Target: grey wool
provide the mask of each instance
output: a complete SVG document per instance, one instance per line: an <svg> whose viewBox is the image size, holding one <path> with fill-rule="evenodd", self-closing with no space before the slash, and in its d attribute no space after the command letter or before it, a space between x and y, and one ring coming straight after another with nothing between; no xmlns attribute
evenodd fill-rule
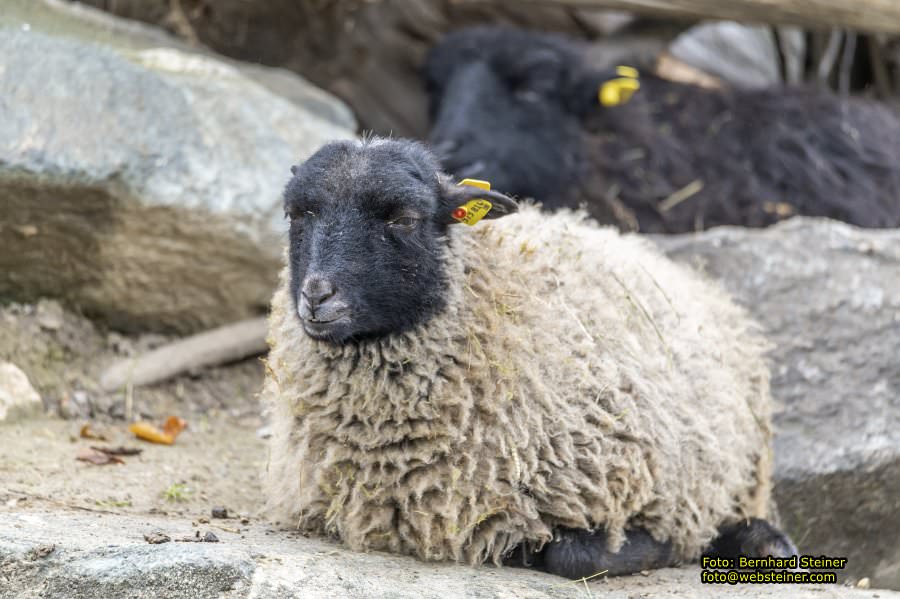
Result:
<svg viewBox="0 0 900 599"><path fill-rule="evenodd" d="M556 527L606 530L611 551L621 546L630 527L643 527L658 541L670 541L679 559L696 559L722 524L746 517L767 517L770 496L771 442L769 376L763 355L768 346L754 324L715 284L663 257L648 240L591 224L582 213L565 211L550 215L524 205L518 214L468 227L450 226L446 246L448 303L441 313L408 332L366 341L334 344L309 338L298 321L285 268L271 306L267 379L262 394L274 424L267 478L268 510L281 523L337 538L355 550L385 550L431 560L498 563L518 544L537 548L552 539Z"/></svg>

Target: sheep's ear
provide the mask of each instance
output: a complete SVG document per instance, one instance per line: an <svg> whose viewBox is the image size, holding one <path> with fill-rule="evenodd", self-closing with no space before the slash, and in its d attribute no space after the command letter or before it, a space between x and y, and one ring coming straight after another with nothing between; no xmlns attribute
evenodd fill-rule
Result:
<svg viewBox="0 0 900 599"><path fill-rule="evenodd" d="M641 87L640 75L636 68L621 65L616 67L599 71L592 69L586 70L576 77L573 90L568 94L572 109L575 113L586 117L593 114L598 110L616 107L628 103Z"/></svg>
<svg viewBox="0 0 900 599"><path fill-rule="evenodd" d="M482 219L494 219L518 212L518 206L515 200L503 194L491 190L489 182L471 179L465 179L456 185L447 177L441 177L441 199L440 208L444 222L450 224L461 223L469 225L474 225Z"/></svg>

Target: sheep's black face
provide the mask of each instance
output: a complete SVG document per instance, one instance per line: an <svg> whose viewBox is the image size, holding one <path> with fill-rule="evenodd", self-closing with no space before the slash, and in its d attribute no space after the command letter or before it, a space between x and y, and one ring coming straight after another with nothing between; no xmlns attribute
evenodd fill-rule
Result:
<svg viewBox="0 0 900 599"><path fill-rule="evenodd" d="M323 147L304 164L293 168L294 176L285 189L285 210L291 221L289 237L290 248L291 290L300 322L310 337L337 343L387 335L415 327L440 311L446 303L446 228L453 222L452 210L468 198L489 194L495 206L488 215L494 218L516 210L512 200L498 194L450 185L439 173L436 161L424 147L413 142L375 139L362 142L336 142Z"/></svg>
<svg viewBox="0 0 900 599"><path fill-rule="evenodd" d="M553 36L533 34L508 28L478 27L451 34L431 51L425 69L433 127L429 138L446 171L458 177L472 177L490 180L496 189L515 195L533 197L550 205L578 166L579 104L590 103L596 96L596 88L588 89L586 99L581 88L582 62L575 49L562 39Z"/></svg>

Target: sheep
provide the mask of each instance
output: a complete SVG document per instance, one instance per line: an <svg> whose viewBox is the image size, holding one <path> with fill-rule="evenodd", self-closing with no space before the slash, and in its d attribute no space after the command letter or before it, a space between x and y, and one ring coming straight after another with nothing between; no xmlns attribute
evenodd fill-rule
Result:
<svg viewBox="0 0 900 599"><path fill-rule="evenodd" d="M762 355L767 346L753 322L719 288L663 257L647 240L599 227L578 211L548 214L483 187L452 184L428 149L414 141L373 138L329 143L298 167L285 190L285 208L290 224L286 263L269 314L267 376L261 395L271 419L272 433L266 487L267 511L274 520L338 539L354 550L384 550L429 560L524 565L575 578L605 570L619 574L696 559L706 547L753 555L789 555L797 553L789 538L769 523L771 452L769 374Z"/></svg>
<svg viewBox="0 0 900 599"><path fill-rule="evenodd" d="M432 125L429 139L447 171L459 177L487 178L503 193L539 200L547 210L584 205L595 219L624 229L658 233L686 232L721 225L766 226L794 214L829 217L865 227L900 227L900 117L881 105L860 99L842 99L828 92L792 87L755 90L708 89L669 81L630 69L597 69L590 65L583 46L566 38L503 27L474 27L450 34L429 53L424 68ZM598 89L615 92L617 84L632 77L636 93L598 99Z"/></svg>

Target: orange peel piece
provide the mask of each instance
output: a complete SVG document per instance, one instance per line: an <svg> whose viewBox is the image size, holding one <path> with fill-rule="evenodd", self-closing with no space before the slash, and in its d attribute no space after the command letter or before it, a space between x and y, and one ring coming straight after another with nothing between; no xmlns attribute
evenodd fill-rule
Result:
<svg viewBox="0 0 900 599"><path fill-rule="evenodd" d="M175 437L161 430L152 424L143 421L130 424L128 430L134 434L138 438L153 443L171 445L174 443Z"/></svg>
<svg viewBox="0 0 900 599"><path fill-rule="evenodd" d="M169 435L174 439L186 428L187 424L185 420L176 416L169 416L162 427L163 432Z"/></svg>

